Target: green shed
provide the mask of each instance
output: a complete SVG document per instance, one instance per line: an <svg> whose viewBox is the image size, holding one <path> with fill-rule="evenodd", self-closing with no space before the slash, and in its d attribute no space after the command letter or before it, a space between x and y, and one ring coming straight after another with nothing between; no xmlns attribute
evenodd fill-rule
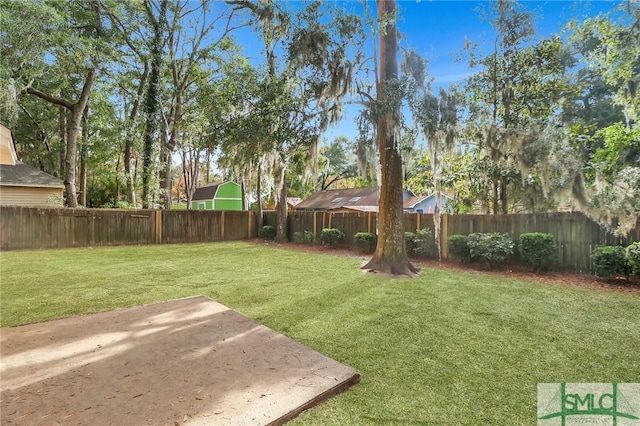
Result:
<svg viewBox="0 0 640 426"><path fill-rule="evenodd" d="M225 183L205 185L196 189L192 199L191 206L191 210L241 211L243 207L243 196L241 186L233 182L225 182Z"/></svg>

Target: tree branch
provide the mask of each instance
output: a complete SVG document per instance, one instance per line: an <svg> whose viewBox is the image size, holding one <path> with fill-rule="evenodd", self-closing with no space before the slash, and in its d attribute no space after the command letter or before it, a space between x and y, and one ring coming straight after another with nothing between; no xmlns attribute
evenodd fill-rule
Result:
<svg viewBox="0 0 640 426"><path fill-rule="evenodd" d="M25 93L33 95L53 104L62 106L70 110L73 108L73 104L66 99L58 98L40 91L32 87L28 87Z"/></svg>

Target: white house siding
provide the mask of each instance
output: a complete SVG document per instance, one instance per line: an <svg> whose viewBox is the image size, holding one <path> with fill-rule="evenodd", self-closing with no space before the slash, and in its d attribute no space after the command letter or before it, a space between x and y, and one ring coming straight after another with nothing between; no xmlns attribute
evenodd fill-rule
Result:
<svg viewBox="0 0 640 426"><path fill-rule="evenodd" d="M0 205L15 205L39 207L61 207L63 204L63 188L34 187L14 186L0 186Z"/></svg>

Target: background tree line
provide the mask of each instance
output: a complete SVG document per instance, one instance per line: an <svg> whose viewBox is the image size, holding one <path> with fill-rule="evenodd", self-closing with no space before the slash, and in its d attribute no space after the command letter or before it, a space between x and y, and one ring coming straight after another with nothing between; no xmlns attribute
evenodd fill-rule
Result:
<svg viewBox="0 0 640 426"><path fill-rule="evenodd" d="M306 197L316 190L345 186L377 186L381 176L376 127L385 108L375 97L378 77L375 35L387 22L369 11L368 4L313 2L291 4L264 0L193 1L145 0L126 2L111 0L70 1L0 0L0 121L12 129L20 159L64 180L66 206L167 207L190 201L196 186L226 178L241 183L254 200L274 198L286 224L286 196ZM400 74L384 87L386 99L400 102L397 149L402 158L404 187L421 194L443 192L454 198L456 212L507 213L517 211L540 211L560 207L580 209L621 232L633 226L640 212L640 136L638 86L640 75L640 4L623 1L608 14L566 24L563 34L542 38L535 34L534 15L520 3L502 0L488 4L484 12L496 35L487 48L468 41L461 52L461 65L474 73L464 82L435 92L426 61L416 51L401 49ZM344 103L358 104L357 137L321 142L326 129L342 117ZM260 43L261 58L248 59L236 39L250 29Z"/></svg>

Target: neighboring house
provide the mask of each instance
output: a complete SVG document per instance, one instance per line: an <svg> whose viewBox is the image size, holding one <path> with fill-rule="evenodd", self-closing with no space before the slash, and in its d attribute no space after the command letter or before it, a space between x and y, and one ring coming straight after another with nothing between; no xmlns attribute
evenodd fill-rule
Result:
<svg viewBox="0 0 640 426"><path fill-rule="evenodd" d="M243 198L242 189L239 184L232 182L225 182L225 183L205 185L196 189L192 198L191 205L191 210L241 211L243 208Z"/></svg>
<svg viewBox="0 0 640 426"><path fill-rule="evenodd" d="M296 207L302 200L303 199L296 197L287 197L287 208L288 212L294 211ZM264 210L275 210L275 203L271 200L264 208Z"/></svg>
<svg viewBox="0 0 640 426"><path fill-rule="evenodd" d="M406 212L417 213L426 213L431 214L435 212L436 198L435 193L427 196L414 196L409 198L404 201L404 209ZM441 213L450 213L451 209L450 204L454 199L441 193Z"/></svg>
<svg viewBox="0 0 640 426"><path fill-rule="evenodd" d="M295 206L295 210L316 211L327 211L338 212L343 211L378 212L379 188L353 188L351 189L344 189L326 190L318 192L301 202ZM427 213L432 213L435 206L435 195L417 197L411 191L405 190L403 193L403 207L406 212ZM451 200L451 197L443 196L443 211L447 200Z"/></svg>
<svg viewBox="0 0 640 426"><path fill-rule="evenodd" d="M10 130L0 124L0 205L9 205L43 207L59 207L63 205L63 197L64 185L61 180L38 169L18 161Z"/></svg>

